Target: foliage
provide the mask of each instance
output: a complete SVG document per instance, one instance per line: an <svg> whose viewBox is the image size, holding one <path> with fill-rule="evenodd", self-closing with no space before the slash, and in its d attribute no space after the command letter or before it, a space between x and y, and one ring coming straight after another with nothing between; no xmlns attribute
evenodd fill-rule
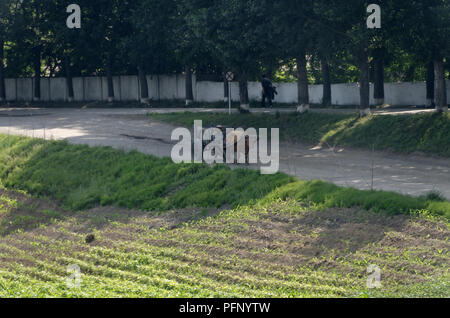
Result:
<svg viewBox="0 0 450 318"><path fill-rule="evenodd" d="M12 201L12 196L23 205L20 209L8 207L7 215L0 213L0 220L12 220L1 224L1 230L15 222L16 231L0 235L0 297L50 297L150 297L154 298L207 297L257 297L261 298L284 297L448 297L448 222L425 220L419 217L387 217L361 210L336 209L320 211L293 201L280 201L255 207L242 206L237 209L203 212L198 208L190 212L176 211L164 217L108 208L102 213L97 210L69 213L56 206L54 211L41 210L40 206L48 203L42 201L29 204L30 198L6 191L0 201ZM367 267L371 264L379 264L382 274L382 289L367 290ZM68 264L80 267L79 286L67 286ZM85 243L86 232L95 234L95 240L90 244ZM39 228L29 228L29 219Z"/></svg>
<svg viewBox="0 0 450 318"><path fill-rule="evenodd" d="M147 210L164 210L194 206L209 207L218 207L226 205L236 206L260 198L276 187L289 182L291 178L283 174L260 176L258 172L245 169L231 169L223 165L211 167L205 165L175 164L168 158L161 159L136 152L127 153L107 148L90 148L86 146L71 146L62 142L49 142L25 139L19 137L3 136L0 139L1 158L0 178L5 186L25 190L37 195L53 197L69 208L80 209L97 205L106 205L115 204L119 206Z"/></svg>
<svg viewBox="0 0 450 318"><path fill-rule="evenodd" d="M165 211L170 209L191 207L216 208L224 206L236 206L256 203L265 197L269 202L288 198L325 208L336 207L352 207L359 206L365 209L394 214L414 214L420 211L439 216L450 217L450 203L432 195L422 198L414 198L398 194L380 191L364 191L339 187L323 182L304 182L280 173L273 175L260 175L259 172L247 169L232 169L223 165L210 166L199 164L174 164L169 157L161 159L135 152L127 153L105 147L74 146L63 142L47 142L29 138L0 135L0 180L6 188L24 190L35 195L52 197L68 208L78 210L100 205L105 206L112 205L149 211Z"/></svg>
<svg viewBox="0 0 450 318"><path fill-rule="evenodd" d="M62 76L64 55L69 55L72 62L73 75L105 74L107 56L111 56L111 63L114 74L135 74L138 61L143 60L146 73L169 73L182 71L187 64L200 72L211 72L217 75L230 68L253 79L257 79L262 71L270 71L282 80L295 80L294 72L286 72L295 68L295 59L300 51L305 51L311 61L309 65L309 81L317 83L322 81L317 61L324 56L330 62L332 82L345 82L358 80L358 48L379 45L386 47L387 80L425 80L424 67L433 55L448 56L449 44L448 36L449 14L448 2L442 0L424 1L381 1L383 26L381 30L366 30L367 5L374 1L277 1L231 0L221 1L185 0L95 1L81 0L77 2L82 8L82 29L70 30L65 25L67 1L58 0L41 1L33 0L15 1L3 0L0 9L1 36L5 41L6 54L5 60L7 77L28 76L33 74L33 50L42 49L42 75Z"/></svg>

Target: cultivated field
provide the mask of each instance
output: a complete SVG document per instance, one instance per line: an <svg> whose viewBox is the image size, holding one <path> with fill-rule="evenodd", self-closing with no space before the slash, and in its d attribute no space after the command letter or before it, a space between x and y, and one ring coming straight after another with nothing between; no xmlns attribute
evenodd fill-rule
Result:
<svg viewBox="0 0 450 318"><path fill-rule="evenodd" d="M399 216L388 217L357 209L333 209L318 211L297 202L277 202L273 204L227 210L186 209L155 216L148 213L112 208L98 208L83 212L66 212L56 205L46 200L33 199L25 195L3 190L1 194L1 216L2 236L0 240L0 296L51 297L57 296L94 297L319 297L343 296L348 297L375 296L448 296L449 289L448 270L449 230L446 222ZM376 264L382 268L382 288L376 292L366 290L367 268L371 264ZM73 264L81 267L81 287L69 289L66 284L67 266ZM91 233L95 234L95 240L89 244L85 242L85 236Z"/></svg>

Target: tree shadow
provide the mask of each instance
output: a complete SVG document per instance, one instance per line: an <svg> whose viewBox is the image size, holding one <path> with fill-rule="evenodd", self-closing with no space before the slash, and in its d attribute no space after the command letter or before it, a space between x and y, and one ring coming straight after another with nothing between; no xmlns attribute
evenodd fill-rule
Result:
<svg viewBox="0 0 450 318"><path fill-rule="evenodd" d="M186 223L208 217L216 215L223 209L208 208L190 208L171 210L164 213L155 213L110 206L99 207L78 211L69 211L53 200L42 198L35 198L21 192L13 191L4 189L0 189L0 236L5 237L11 234L19 232L30 232L39 228L46 228L53 225L59 224L68 220L72 223L73 229L78 233L84 233L86 234L100 230L110 226L112 222L117 222L123 224L128 224L140 218L145 216L145 225L149 230L165 228L170 230L175 229Z"/></svg>

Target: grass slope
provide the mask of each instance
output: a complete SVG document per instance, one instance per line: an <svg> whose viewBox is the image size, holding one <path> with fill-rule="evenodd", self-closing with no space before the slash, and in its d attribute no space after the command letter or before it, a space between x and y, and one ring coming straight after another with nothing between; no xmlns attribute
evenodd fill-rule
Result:
<svg viewBox="0 0 450 318"><path fill-rule="evenodd" d="M70 145L65 142L51 142L29 138L0 135L0 181L6 188L22 190L38 196L47 196L55 199L69 209L83 209L101 205L106 206L110 205L152 211L162 211L175 208L196 207L208 208L213 207L248 205L261 200L294 199L307 202L320 208L361 206L368 210L381 211L391 214L426 214L442 216L450 219L450 203L434 195L417 198L385 191L365 191L339 187L320 181L304 182L281 173L273 175L260 175L258 171L246 169L232 169L223 165L210 166L189 164L175 164L168 158L161 159L136 152L127 153L107 147L94 147Z"/></svg>
<svg viewBox="0 0 450 318"><path fill-rule="evenodd" d="M191 206L214 207L245 204L252 200L261 198L278 186L285 184L293 180L290 176L281 174L262 176L258 172L245 169L232 170L225 166L209 167L205 165L175 164L168 158L161 159L136 152L127 153L107 147L72 146L64 142L47 142L42 140L0 135L0 180L6 187L24 190L39 196L51 196L71 209L80 209L94 206L115 204L123 207L147 210L162 210Z"/></svg>
<svg viewBox="0 0 450 318"><path fill-rule="evenodd" d="M420 152L435 154L446 157L450 157L450 114L427 114L392 116L370 116L363 119L352 115L311 113L307 114L280 114L275 116L267 114L234 114L230 115L222 113L187 113L157 114L151 114L152 118L192 128L194 120L203 120L204 126L220 124L236 128L280 128L280 139L287 141L317 143L357 147L369 149L386 150L403 153Z"/></svg>
<svg viewBox="0 0 450 318"><path fill-rule="evenodd" d="M450 285L448 269L449 234L448 223L403 216L386 217L359 209L333 209L321 211L291 200L215 212L213 216L204 215L200 209L172 212L155 217L148 213L110 208L104 208L74 213L65 211L51 202L34 199L24 194L0 190L2 228L14 222L15 232L0 234L0 297L448 297ZM382 270L382 288L378 290L367 289L367 266L377 264ZM69 265L78 265L81 271L80 287L70 288L67 284ZM88 233L95 234L95 240L87 245L85 238Z"/></svg>

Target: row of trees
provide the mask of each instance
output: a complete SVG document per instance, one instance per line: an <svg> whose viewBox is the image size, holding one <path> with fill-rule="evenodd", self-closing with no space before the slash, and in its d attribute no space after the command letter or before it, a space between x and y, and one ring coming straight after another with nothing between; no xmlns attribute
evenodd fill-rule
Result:
<svg viewBox="0 0 450 318"><path fill-rule="evenodd" d="M369 109L369 81L374 81L376 101L382 105L384 98L385 69L409 63L409 68L426 70L427 94L430 103L435 100L437 108L442 109L447 106L445 80L450 50L450 3L446 0L385 0L381 1L345 0L129 0L75 0L81 9L81 29L68 29L66 8L73 0L0 0L0 101L5 98L4 76L35 76L34 96L37 101L40 97L39 77L44 76L66 76L69 98L73 98L72 76L99 74L107 76L109 100L114 100L115 95L112 78L115 74L139 74L142 100L146 101L149 97L145 74L186 72L186 94L188 102L192 100L191 72L214 74L222 74L228 70L234 71L239 81L241 105L248 104L247 81L259 77L263 71L272 75L289 74L293 71L298 84L298 105L309 105L308 86L313 76L324 84L323 101L325 105L331 105L331 82L345 79L349 73L357 74L360 85L360 109ZM378 3L382 10L380 29L369 29L366 24L369 14L366 8L372 3Z"/></svg>

